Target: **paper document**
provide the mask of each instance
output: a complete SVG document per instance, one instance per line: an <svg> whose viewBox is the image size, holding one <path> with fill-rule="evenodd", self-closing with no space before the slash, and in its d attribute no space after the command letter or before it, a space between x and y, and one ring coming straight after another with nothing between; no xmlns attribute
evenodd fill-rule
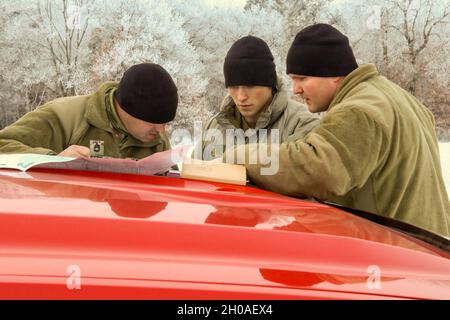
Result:
<svg viewBox="0 0 450 320"><path fill-rule="evenodd" d="M74 160L74 158L68 157L62 157L49 155L29 154L0 154L0 168L6 168L17 169L23 171L25 171L34 166L51 162L65 162Z"/></svg>
<svg viewBox="0 0 450 320"><path fill-rule="evenodd" d="M137 161L129 159L105 158L76 158L34 154L8 154L0 155L0 168L10 168L25 171L32 167L95 171L138 174L143 175L152 175L166 172L185 157L189 149L188 145L157 153Z"/></svg>
<svg viewBox="0 0 450 320"><path fill-rule="evenodd" d="M183 178L201 180L234 184L241 185L246 185L247 179L245 166L241 165L237 165L218 162L214 160L212 161L205 161L193 159L187 159L182 163L181 176Z"/></svg>

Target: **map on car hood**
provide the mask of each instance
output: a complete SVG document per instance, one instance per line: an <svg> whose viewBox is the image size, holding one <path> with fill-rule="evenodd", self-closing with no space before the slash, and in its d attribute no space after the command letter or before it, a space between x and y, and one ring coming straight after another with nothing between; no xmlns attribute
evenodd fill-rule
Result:
<svg viewBox="0 0 450 320"><path fill-rule="evenodd" d="M51 163L55 163L66 162L74 160L76 158L68 157L64 157L48 155L32 154L2 154L0 157L0 168L6 168L17 169L23 171L25 171L32 167L40 164Z"/></svg>
<svg viewBox="0 0 450 320"><path fill-rule="evenodd" d="M46 168L53 168L77 170L100 171L137 174L146 175L152 175L167 172L172 167L183 160L187 153L189 148L188 146L182 146L176 148L153 154L140 160L109 158L83 158L63 157L50 155L30 154L4 154L0 155L0 168L7 168L25 171L33 167Z"/></svg>

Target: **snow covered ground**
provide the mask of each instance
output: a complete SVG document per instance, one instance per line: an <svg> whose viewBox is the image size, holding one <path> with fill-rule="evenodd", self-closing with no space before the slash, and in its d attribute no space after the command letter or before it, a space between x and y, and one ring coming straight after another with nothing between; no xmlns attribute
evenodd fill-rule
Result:
<svg viewBox="0 0 450 320"><path fill-rule="evenodd" d="M440 143L439 144L440 152L443 175L449 197L450 199L450 142L442 143L444 142Z"/></svg>

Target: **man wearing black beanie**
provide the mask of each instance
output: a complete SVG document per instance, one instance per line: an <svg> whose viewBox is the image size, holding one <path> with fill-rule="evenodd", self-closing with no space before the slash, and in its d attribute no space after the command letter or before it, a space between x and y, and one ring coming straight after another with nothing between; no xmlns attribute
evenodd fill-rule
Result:
<svg viewBox="0 0 450 320"><path fill-rule="evenodd" d="M273 56L268 46L264 40L253 36L246 36L233 43L226 56L223 67L225 82L228 94L223 101L219 113L212 117L204 127L202 144L198 145L194 153L194 157L206 160L221 156L226 145L231 143L225 139L232 136L234 140L241 132L243 137L245 131L247 141L252 141L252 135L257 140L262 129L270 135L274 130L278 131L281 142L304 137L309 131L319 123L319 117L308 112L305 106L289 98L281 78L277 77ZM217 142L217 133L220 134L222 143Z"/></svg>
<svg viewBox="0 0 450 320"><path fill-rule="evenodd" d="M302 139L285 143L275 149L279 154L279 171L273 175L261 175L261 164L252 165L246 162L247 173L258 185L273 191L296 197L311 197L396 219L444 236L450 236L450 204L443 180L433 114L423 104L410 94L378 73L374 64L357 65L347 37L329 24L317 24L305 28L296 35L287 55L287 72L292 80L294 93L302 96L311 112L325 112L320 124ZM248 154L261 146L251 145L243 149ZM232 159L232 155L227 152L226 159Z"/></svg>
<svg viewBox="0 0 450 320"><path fill-rule="evenodd" d="M66 97L51 101L24 116L15 123L0 131L0 153L31 153L55 155L74 157L100 156L141 159L154 153L170 149L170 144L165 132L165 124L173 120L177 111L178 97L176 85L169 74L160 65L149 63L142 63L131 67L125 72L120 82L107 82L102 84L97 92L86 96Z"/></svg>

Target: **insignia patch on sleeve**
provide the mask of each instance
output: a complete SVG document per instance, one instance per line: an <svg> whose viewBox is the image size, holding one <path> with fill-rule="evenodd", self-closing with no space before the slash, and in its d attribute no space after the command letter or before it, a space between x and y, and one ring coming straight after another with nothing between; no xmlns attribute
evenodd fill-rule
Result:
<svg viewBox="0 0 450 320"><path fill-rule="evenodd" d="M98 140L90 140L90 152L92 157L103 157L104 155L104 141Z"/></svg>

